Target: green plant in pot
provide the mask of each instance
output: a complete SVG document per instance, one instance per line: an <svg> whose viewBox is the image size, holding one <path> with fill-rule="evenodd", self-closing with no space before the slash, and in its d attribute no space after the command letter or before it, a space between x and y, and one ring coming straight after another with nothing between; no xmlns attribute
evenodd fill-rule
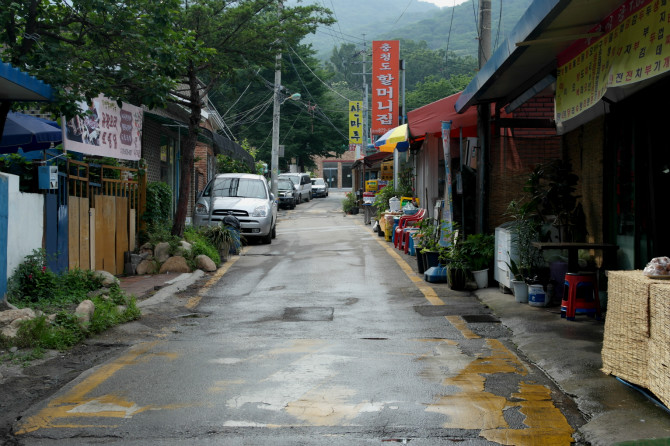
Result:
<svg viewBox="0 0 670 446"><path fill-rule="evenodd" d="M450 288L454 290L464 290L468 277L469 265L463 247L463 241L458 238L458 231L454 231L451 236L451 242L450 246L440 248L440 264L447 266L447 281Z"/></svg>
<svg viewBox="0 0 670 446"><path fill-rule="evenodd" d="M467 261L469 271L473 274L479 288L484 288L488 287L488 281L489 269L493 261L495 244L495 237L490 234L469 234L466 239L461 242L461 247L463 254Z"/></svg>
<svg viewBox="0 0 670 446"><path fill-rule="evenodd" d="M533 201L513 200L508 204L506 215L512 218L512 224L510 228L512 242L518 255L517 268L521 277L525 278L532 277L540 261L540 255L539 250L533 246L533 242L537 240L539 236L539 230L541 226L541 221L536 211L535 204Z"/></svg>
<svg viewBox="0 0 670 446"><path fill-rule="evenodd" d="M584 210L578 200L579 196L575 194L579 177L573 173L570 162L558 159L542 164L537 165L528 178L523 190L530 196L531 202L540 219L552 225L557 229L558 241L566 242L575 241L582 241L586 238Z"/></svg>
<svg viewBox="0 0 670 446"><path fill-rule="evenodd" d="M433 219L427 218L420 222L419 226L419 230L416 236L419 241L419 246L416 248L421 256L422 254L425 271L426 270L431 267L438 266L439 262L439 251L440 253L439 237L440 229Z"/></svg>
<svg viewBox="0 0 670 446"><path fill-rule="evenodd" d="M218 251L221 261L226 261L231 250L232 247L236 253L239 249L240 241L236 232L232 229L230 227L219 224L219 225L207 227L205 235L212 245L214 245Z"/></svg>
<svg viewBox="0 0 670 446"><path fill-rule="evenodd" d="M351 214L358 213L358 203L355 196L353 192L350 192L345 195L345 199L342 202L342 207L343 211L347 214Z"/></svg>

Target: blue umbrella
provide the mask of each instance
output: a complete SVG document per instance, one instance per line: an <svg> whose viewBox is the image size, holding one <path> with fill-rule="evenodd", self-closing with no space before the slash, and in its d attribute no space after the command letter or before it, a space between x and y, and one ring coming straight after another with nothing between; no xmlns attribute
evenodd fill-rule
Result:
<svg viewBox="0 0 670 446"><path fill-rule="evenodd" d="M52 143L56 145L62 142L62 133L60 128L56 122L37 117L15 112L9 112L6 120L5 125L0 142L0 153L14 153L21 147L24 152L28 151L48 149Z"/></svg>

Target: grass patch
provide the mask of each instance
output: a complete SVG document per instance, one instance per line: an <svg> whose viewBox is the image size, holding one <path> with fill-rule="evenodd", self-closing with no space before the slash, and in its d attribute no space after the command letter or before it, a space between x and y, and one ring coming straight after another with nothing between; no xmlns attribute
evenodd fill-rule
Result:
<svg viewBox="0 0 670 446"><path fill-rule="evenodd" d="M74 312L78 304L87 299L88 292L102 288L101 280L93 272L76 269L59 274L52 273L46 265L46 259L43 250L36 250L19 266L8 282L8 301L19 308L29 308L35 311L38 317L22 322L15 337L11 338L0 335L0 348L11 348L32 349L29 353L24 352L19 355L15 353L0 356L0 362L13 361L29 361L45 349L67 350L88 337L106 330L116 325L137 319L142 315L133 296L127 296L116 283L110 287L107 293L91 298L95 306L95 311L89 323L83 327Z"/></svg>

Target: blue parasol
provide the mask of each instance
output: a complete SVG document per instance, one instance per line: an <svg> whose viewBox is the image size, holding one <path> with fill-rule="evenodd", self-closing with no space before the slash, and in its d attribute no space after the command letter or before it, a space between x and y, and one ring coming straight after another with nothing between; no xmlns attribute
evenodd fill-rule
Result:
<svg viewBox="0 0 670 446"><path fill-rule="evenodd" d="M24 152L31 151L48 149L52 143L56 145L62 142L62 131L56 122L37 117L15 112L9 112L6 120L5 125L0 142L0 153L15 153L20 147Z"/></svg>

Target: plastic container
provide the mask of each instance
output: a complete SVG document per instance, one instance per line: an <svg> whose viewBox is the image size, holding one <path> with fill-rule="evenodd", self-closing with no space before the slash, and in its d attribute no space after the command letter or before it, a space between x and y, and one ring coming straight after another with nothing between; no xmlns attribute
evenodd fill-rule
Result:
<svg viewBox="0 0 670 446"><path fill-rule="evenodd" d="M438 266L434 267L429 267L424 273L424 280L431 283L442 283L447 282L447 267L443 266Z"/></svg>
<svg viewBox="0 0 670 446"><path fill-rule="evenodd" d="M392 197L389 201L390 211L393 212L400 212L401 208L401 204L400 200L396 197Z"/></svg>
<svg viewBox="0 0 670 446"><path fill-rule="evenodd" d="M532 285L528 285L528 304L531 306L540 307L544 307L548 305L550 298L545 292L542 285L536 284Z"/></svg>

